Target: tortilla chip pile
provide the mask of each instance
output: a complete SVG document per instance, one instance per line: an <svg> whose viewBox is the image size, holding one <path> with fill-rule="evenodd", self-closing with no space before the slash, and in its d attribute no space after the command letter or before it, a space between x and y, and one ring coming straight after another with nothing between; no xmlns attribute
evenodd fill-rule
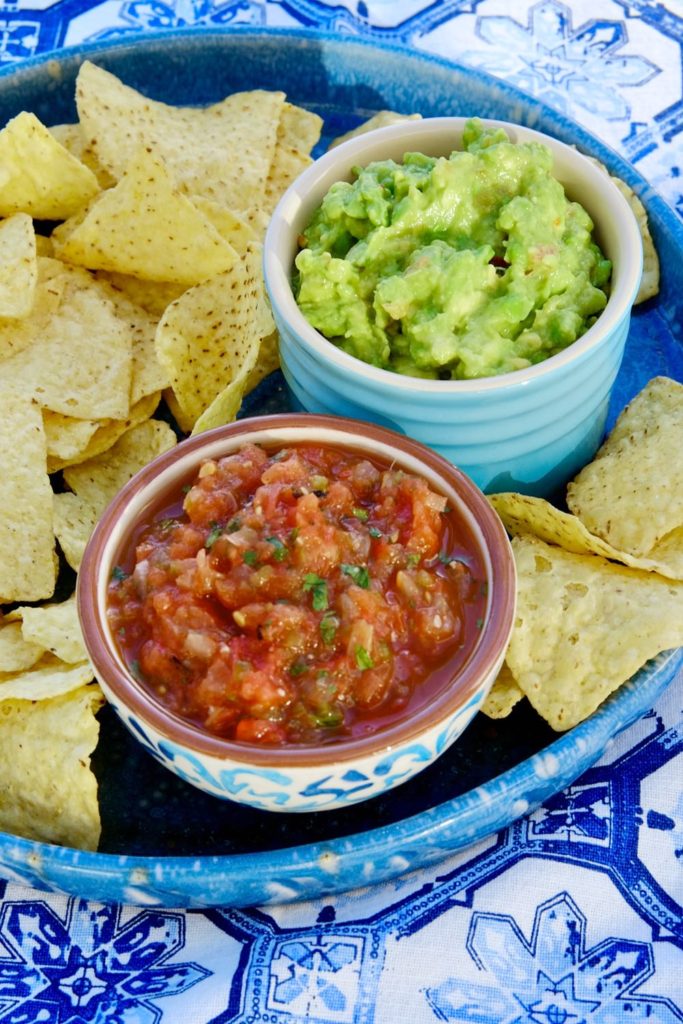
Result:
<svg viewBox="0 0 683 1024"><path fill-rule="evenodd" d="M590 715L604 699L658 653L683 644L683 384L661 377L653 379L622 413L611 434L592 461L567 487L568 514L542 500L509 492L489 497L511 535L518 576L516 621L503 672L494 685L484 709L493 718L505 717L524 695L556 731L569 729Z"/></svg>
<svg viewBox="0 0 683 1024"><path fill-rule="evenodd" d="M163 394L182 432L199 431L235 419L244 395L278 365L276 337L261 278L261 243L269 215L283 191L308 163L322 124L317 116L287 103L283 93L259 91L236 94L208 108L175 108L145 98L102 69L86 61L77 78L78 123L47 128L31 113L21 113L0 132L0 423L0 476L6 489L0 511L0 717L0 829L32 838L95 850L100 830L96 783L89 764L99 731L95 713L102 702L81 638L73 595L66 602L32 605L53 599L59 567L58 550L77 571L90 533L109 500L145 464L177 442L174 430L154 415Z"/></svg>

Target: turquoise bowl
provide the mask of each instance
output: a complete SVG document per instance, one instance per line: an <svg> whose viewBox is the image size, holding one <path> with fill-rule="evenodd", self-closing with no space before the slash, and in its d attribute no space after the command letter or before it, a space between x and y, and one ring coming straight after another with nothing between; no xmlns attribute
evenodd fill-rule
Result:
<svg viewBox="0 0 683 1024"><path fill-rule="evenodd" d="M635 217L610 176L576 150L540 132L499 121L487 122L504 127L513 141L543 141L553 151L554 173L572 199L582 203L595 223L596 237L613 264L612 286L607 306L593 326L569 348L533 367L499 376L467 381L437 381L408 377L368 365L338 348L309 324L296 304L291 285L292 265L298 249L297 240L333 182L352 178L352 168L381 159L401 160L406 151L419 151L433 156L446 155L460 146L465 117L446 117L404 122L358 136L335 148L311 165L286 192L274 213L266 237L264 253L265 280L279 334L282 369L295 404L306 411L347 416L384 425L427 444L454 463L487 492L514 490L547 497L567 482L596 452L604 433L610 394L620 366L642 270L642 245Z"/></svg>

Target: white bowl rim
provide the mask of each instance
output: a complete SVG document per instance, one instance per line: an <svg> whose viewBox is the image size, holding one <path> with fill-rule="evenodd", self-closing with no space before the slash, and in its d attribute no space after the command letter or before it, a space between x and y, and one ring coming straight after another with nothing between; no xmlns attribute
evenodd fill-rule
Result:
<svg viewBox="0 0 683 1024"><path fill-rule="evenodd" d="M533 366L499 375L466 380L434 380L404 375L368 364L344 351L326 338L309 323L296 303L281 253L289 244L288 227L305 200L319 190L318 205L327 190L327 184L321 191L319 182L338 164L342 169L334 180L344 180L347 176L346 168L364 163L363 154L381 142L389 144L406 137L406 152L418 151L420 140L437 132L460 132L470 118L453 116L408 120L373 130L342 143L316 160L288 188L273 211L264 241L263 258L264 277L271 304L311 354L323 362L330 362L346 373L361 378L370 386L431 394L439 393L447 395L500 391L535 382L585 355L613 330L629 312L637 293L642 273L642 241L636 218L628 202L605 171L578 150L546 134L524 126L497 119L480 118L484 125L503 128L514 141L532 141L544 144L578 170L600 197L600 209L609 211L618 223L623 252L617 283L597 321L576 341L560 352Z"/></svg>

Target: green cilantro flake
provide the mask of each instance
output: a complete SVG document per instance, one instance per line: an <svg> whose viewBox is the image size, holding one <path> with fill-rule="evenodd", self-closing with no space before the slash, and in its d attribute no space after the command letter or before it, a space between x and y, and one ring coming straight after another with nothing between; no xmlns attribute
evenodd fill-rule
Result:
<svg viewBox="0 0 683 1024"><path fill-rule="evenodd" d="M241 520L237 517L233 517L228 523L226 528L227 532L231 533L235 532L240 529L242 525Z"/></svg>
<svg viewBox="0 0 683 1024"><path fill-rule="evenodd" d="M355 658L357 667L361 670L366 670L374 667L374 663L368 651L362 645L357 645L355 648Z"/></svg>
<svg viewBox="0 0 683 1024"><path fill-rule="evenodd" d="M339 623L333 612L329 611L323 616L320 622L320 631L323 642L328 645L333 643Z"/></svg>
<svg viewBox="0 0 683 1024"><path fill-rule="evenodd" d="M121 567L117 565L112 570L111 575L111 579L117 582L121 582L128 578L128 573Z"/></svg>
<svg viewBox="0 0 683 1024"><path fill-rule="evenodd" d="M205 548L210 551L211 549L218 539L223 531L222 525L215 522L211 522L209 532L206 537L205 542Z"/></svg>
<svg viewBox="0 0 683 1024"><path fill-rule="evenodd" d="M378 528L374 526L370 526L368 531L370 536L375 539L382 538L383 534Z"/></svg>
<svg viewBox="0 0 683 1024"><path fill-rule="evenodd" d="M483 629L482 628L484 623L484 619L482 617L478 617L476 621L476 628L479 630Z"/></svg>
<svg viewBox="0 0 683 1024"><path fill-rule="evenodd" d="M415 552L409 552L407 555L407 566L410 568L414 568L418 566L421 558L420 554Z"/></svg>
<svg viewBox="0 0 683 1024"><path fill-rule="evenodd" d="M304 576L303 588L304 592L311 592L312 596L312 606L314 611L325 611L328 607L328 603L327 582L315 573L309 573Z"/></svg>
<svg viewBox="0 0 683 1024"><path fill-rule="evenodd" d="M360 587L364 589L369 589L370 578L366 567L353 565L346 563L341 563L341 569L342 573L350 578Z"/></svg>
<svg viewBox="0 0 683 1024"><path fill-rule="evenodd" d="M364 509L360 507L355 507L352 514L356 518L361 521L366 521L369 517L368 512Z"/></svg>
<svg viewBox="0 0 683 1024"><path fill-rule="evenodd" d="M277 536L271 536L266 538L266 541L272 545L274 549L273 554L274 559L279 562L283 561L287 558L288 550L282 541Z"/></svg>
<svg viewBox="0 0 683 1024"><path fill-rule="evenodd" d="M244 563L250 566L255 566L257 559L257 554L255 550L249 549L244 552L242 556Z"/></svg>
<svg viewBox="0 0 683 1024"><path fill-rule="evenodd" d="M288 670L290 676L296 677L301 675L305 673L308 669L308 665L305 661L297 660L291 664Z"/></svg>

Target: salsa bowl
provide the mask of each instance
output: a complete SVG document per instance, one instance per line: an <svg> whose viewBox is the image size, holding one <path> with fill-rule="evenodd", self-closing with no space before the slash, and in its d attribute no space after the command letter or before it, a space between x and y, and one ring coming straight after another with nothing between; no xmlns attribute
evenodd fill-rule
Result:
<svg viewBox="0 0 683 1024"><path fill-rule="evenodd" d="M422 445L379 427L334 417L286 414L243 420L191 438L153 461L132 479L107 508L88 545L79 575L78 606L85 642L102 689L129 730L155 758L186 781L214 795L270 811L306 811L342 807L384 793L429 765L457 739L481 706L500 667L512 629L515 600L515 567L504 527L478 488L449 462ZM286 657L285 691L300 674L309 697L314 678L332 675L336 689L346 651L365 681L376 657L368 609L383 586L391 605L406 593L407 636L425 610L422 597L412 598L412 571L434 608L441 587L452 587L452 574L466 580L458 592L469 595L459 608L458 642L445 648L439 663L426 657L421 680L389 715L383 698L356 698L357 726L325 735L327 725L339 726L326 707L324 720L314 719L317 731L302 734L303 697L286 698L298 711L290 734L263 737L250 710L239 722L228 705L229 728L217 727L212 703L202 723L179 708L198 643L196 634L183 667L176 652L166 661L168 677L152 685L146 671L158 652L158 638L135 650L121 637L151 615L159 593L152 593L152 569L172 557L147 558L149 532L162 541L176 509L171 532L188 520L181 507L190 508L216 466L232 466L256 449L268 460L270 491L260 486L223 531L212 520L208 538L198 539L196 561L206 573L208 559L233 558L243 582L255 565L271 617L250 629L248 619L258 614L252 593L242 592L237 604L218 587L229 624L225 645L213 649L212 670L223 656L249 675L244 692L252 694L256 669L267 688L278 674L259 661L281 604L293 617L295 600L278 599L278 570L291 564L302 566L297 599L315 628L332 617L344 643L334 661L316 635L315 648L331 671L318 672L312 655L295 646L272 657ZM360 465L377 478L376 493L398 510L394 534L376 515L376 505L353 506L338 515L363 550L357 565L310 563L315 535L305 530L319 508L337 502L346 476L292 486L291 467L308 450L332 452L336 465ZM400 503L385 488L408 479L427 492L434 516L449 520L443 536L422 560L412 549L401 552ZM272 521L265 521L260 543L246 516L262 516L263 495L274 490L300 515L289 547L273 535ZM405 568L389 572L382 584L364 568L378 552ZM283 714L276 705L274 712L259 712L260 730L285 729ZM203 575L197 604L191 608L192 624L211 596ZM180 620L164 604L160 629L174 629ZM408 537L424 527L430 509L410 520ZM401 680L418 664L408 650ZM175 692L170 676L180 667L185 673ZM131 606L142 592L151 603ZM444 626L441 616L431 616L432 625ZM246 542L250 552L232 557ZM121 600L112 595L127 587Z"/></svg>
<svg viewBox="0 0 683 1024"><path fill-rule="evenodd" d="M352 179L354 169L381 160L401 161L407 152L444 157L461 147L466 117L439 117L403 122L353 137L322 156L289 187L273 214L264 245L264 276L279 334L282 369L296 405L309 411L350 416L382 424L427 444L460 467L486 492L513 490L546 496L558 489L595 454L604 432L610 394L621 362L642 270L642 244L634 214L609 175L573 148L535 130L499 121L483 121L484 126L503 128L512 142L541 142L552 152L553 172L571 200L581 203L594 223L596 240L613 265L607 304L592 325L572 344L541 362L495 376L458 380L425 379L396 372L367 363L332 343L309 323L296 302L292 284L294 265L302 235L332 185Z"/></svg>

